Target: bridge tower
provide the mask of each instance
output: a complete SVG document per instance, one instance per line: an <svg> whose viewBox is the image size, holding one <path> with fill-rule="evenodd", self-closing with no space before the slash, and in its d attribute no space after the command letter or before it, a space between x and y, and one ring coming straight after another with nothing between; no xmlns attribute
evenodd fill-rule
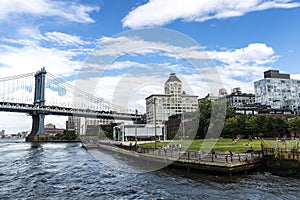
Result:
<svg viewBox="0 0 300 200"><path fill-rule="evenodd" d="M34 107L36 107L41 108L45 106L45 77L47 72L46 71L44 67L39 71L35 73L35 83L34 102ZM33 113L32 114L32 129L30 134L32 135L37 134L44 134L45 132L44 127L44 123L45 113L35 112Z"/></svg>

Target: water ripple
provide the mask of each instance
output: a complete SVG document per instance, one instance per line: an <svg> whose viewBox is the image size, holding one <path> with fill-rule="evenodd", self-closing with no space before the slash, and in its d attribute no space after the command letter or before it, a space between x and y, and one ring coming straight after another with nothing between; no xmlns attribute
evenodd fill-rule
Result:
<svg viewBox="0 0 300 200"><path fill-rule="evenodd" d="M120 170L115 170L118 168L131 168L123 162L116 162L115 169L108 166L106 162L115 162L115 158L110 158L109 154L99 151L96 158L86 150L82 149L80 144L60 143L58 144L50 143L34 146L21 140L0 140L0 199L63 199L172 199L300 199L298 188L300 183L300 179L287 178L275 176L265 173L243 176L223 177L225 176L216 176L194 172L187 174L183 171L177 170L164 170L155 172L141 173L127 173Z"/></svg>

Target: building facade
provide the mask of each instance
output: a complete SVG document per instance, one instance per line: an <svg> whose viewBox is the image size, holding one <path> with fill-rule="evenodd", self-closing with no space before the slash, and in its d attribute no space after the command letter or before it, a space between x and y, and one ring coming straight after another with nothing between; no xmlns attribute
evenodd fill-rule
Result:
<svg viewBox="0 0 300 200"><path fill-rule="evenodd" d="M227 93L226 89L222 88L219 91L219 96L214 96L210 94L209 94L205 97L201 99L199 99L199 104L203 99L207 99L213 101L221 101L226 99L226 100L234 110L235 114L257 114L259 113L261 108L256 104L255 98L255 94L249 93L244 93L242 92L240 87L237 87L232 89L231 94L227 94Z"/></svg>
<svg viewBox="0 0 300 200"><path fill-rule="evenodd" d="M254 82L254 86L256 98L256 102L262 105L266 105L270 106L275 109L292 110L294 114L299 115L300 113L300 80L290 79L290 74L280 74L278 70L270 70L265 72L264 73L264 79L259 80Z"/></svg>
<svg viewBox="0 0 300 200"><path fill-rule="evenodd" d="M68 121L66 121L66 129L69 130L75 130L75 133L78 135L83 135L85 130L84 125L82 125L82 122L81 117L75 116L68 116Z"/></svg>
<svg viewBox="0 0 300 200"><path fill-rule="evenodd" d="M160 127L157 126L156 128L152 126L148 126L144 124L138 124L130 125L120 124L118 125L113 127L113 140L116 141L123 141L121 142L128 141L132 141L153 140L158 140L158 141L162 140L166 140L166 129L164 126Z"/></svg>
<svg viewBox="0 0 300 200"><path fill-rule="evenodd" d="M181 80L177 77L175 73L171 73L169 79L165 82L164 87L165 94L155 94L151 95L146 98L146 108L147 124L153 124L162 125L167 121L169 116L177 114L181 114L185 112L193 112L197 110L198 106L198 96L186 94L182 89L182 84Z"/></svg>
<svg viewBox="0 0 300 200"><path fill-rule="evenodd" d="M55 128L57 127L53 124L51 123L47 124L45 124L44 127L46 133L50 135L55 135L61 133L63 133L64 129Z"/></svg>
<svg viewBox="0 0 300 200"><path fill-rule="evenodd" d="M250 93L242 93L241 89L240 88L236 88L232 89L232 94L226 96L226 98L231 106L234 108L239 108L248 107L248 105L252 105L255 104L255 95Z"/></svg>

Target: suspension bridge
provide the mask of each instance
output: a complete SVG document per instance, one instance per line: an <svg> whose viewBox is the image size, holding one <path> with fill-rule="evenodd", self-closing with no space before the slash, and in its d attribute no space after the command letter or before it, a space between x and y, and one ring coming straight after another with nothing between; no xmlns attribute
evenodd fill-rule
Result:
<svg viewBox="0 0 300 200"><path fill-rule="evenodd" d="M44 134L44 119L46 115L75 116L93 118L102 118L122 120L133 120L140 119L142 115L137 115L134 110L131 110L111 103L101 98L86 92L64 81L42 68L42 69L36 72L28 73L19 75L0 78L0 111L7 112L12 112L25 113L32 116L32 126L30 135ZM45 98L49 93L49 97Z"/></svg>

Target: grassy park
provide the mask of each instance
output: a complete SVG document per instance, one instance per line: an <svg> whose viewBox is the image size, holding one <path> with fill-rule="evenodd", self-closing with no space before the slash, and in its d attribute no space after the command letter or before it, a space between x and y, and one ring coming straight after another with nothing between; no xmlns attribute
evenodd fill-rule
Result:
<svg viewBox="0 0 300 200"><path fill-rule="evenodd" d="M236 140L236 142L233 142L232 139L221 139L216 139L218 140L211 139L205 140L201 139L197 140L178 140L163 142L156 142L156 147L159 148L165 145L169 145L169 143L175 144L175 145L180 143L183 148L192 151L202 151L209 152L212 147L216 152L223 152L230 151L237 153L243 153L248 151L251 147L255 151L261 151L261 140L259 139L254 139L250 141L248 139L244 139ZM300 142L297 140L287 140L284 145L284 142L273 139L264 139L262 142L265 147L272 148L278 147L279 148L284 148L286 147L290 149L300 147ZM141 147L148 148L155 148L155 143L153 142L151 143L140 144Z"/></svg>

